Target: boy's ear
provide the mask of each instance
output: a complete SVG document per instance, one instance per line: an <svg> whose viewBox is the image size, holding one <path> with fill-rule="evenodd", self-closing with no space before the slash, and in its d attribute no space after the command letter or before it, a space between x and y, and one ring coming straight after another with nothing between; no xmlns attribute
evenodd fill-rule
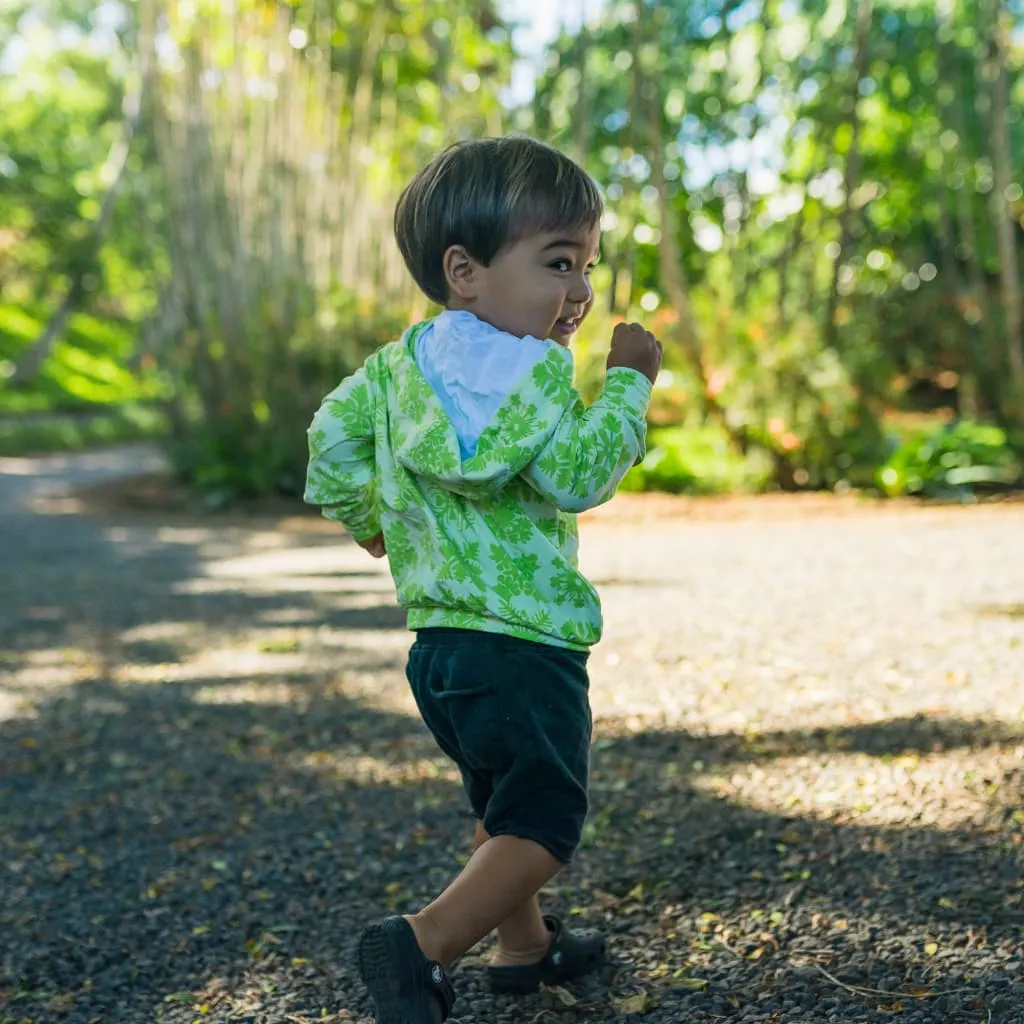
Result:
<svg viewBox="0 0 1024 1024"><path fill-rule="evenodd" d="M465 301L476 299L478 288L478 263L462 245L452 245L445 251L443 258L443 269L449 294Z"/></svg>

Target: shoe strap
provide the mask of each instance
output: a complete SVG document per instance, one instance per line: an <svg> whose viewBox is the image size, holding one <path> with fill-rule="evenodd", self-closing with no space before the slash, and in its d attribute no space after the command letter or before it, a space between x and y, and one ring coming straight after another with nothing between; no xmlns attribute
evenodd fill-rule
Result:
<svg viewBox="0 0 1024 1024"><path fill-rule="evenodd" d="M450 980L439 963L435 962L427 962L427 969L431 992L439 1002L442 1010L442 1020L447 1020L451 1013L455 1002L455 992Z"/></svg>

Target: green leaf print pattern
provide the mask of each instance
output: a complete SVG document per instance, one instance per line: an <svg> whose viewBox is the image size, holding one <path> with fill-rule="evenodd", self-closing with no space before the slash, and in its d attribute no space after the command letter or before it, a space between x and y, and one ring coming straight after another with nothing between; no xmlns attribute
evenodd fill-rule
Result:
<svg viewBox="0 0 1024 1024"><path fill-rule="evenodd" d="M601 396L588 410L572 386L572 361L569 353L556 344L513 389L481 435L474 456L462 461L453 427L415 362L415 341L425 322L373 355L361 369L326 397L309 430L310 459L305 498L362 540L383 529L391 572L411 630L434 626L483 630L580 650L589 648L601 638L601 612L597 592L578 570L576 513L610 499L623 475L643 455L650 384L641 374L622 369L610 370Z"/></svg>
<svg viewBox="0 0 1024 1024"><path fill-rule="evenodd" d="M380 532L374 438L374 410L364 370L360 370L345 381L326 398L315 416L309 432L310 460L305 499L321 506L324 516L342 522L356 540L365 540Z"/></svg>

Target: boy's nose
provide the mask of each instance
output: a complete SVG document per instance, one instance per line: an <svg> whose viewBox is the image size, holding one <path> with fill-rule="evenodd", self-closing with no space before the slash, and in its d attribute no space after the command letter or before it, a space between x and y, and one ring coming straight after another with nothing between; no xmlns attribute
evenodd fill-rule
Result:
<svg viewBox="0 0 1024 1024"><path fill-rule="evenodd" d="M584 305L589 305L593 298L593 289L589 279L583 278L574 282L568 296L570 301Z"/></svg>

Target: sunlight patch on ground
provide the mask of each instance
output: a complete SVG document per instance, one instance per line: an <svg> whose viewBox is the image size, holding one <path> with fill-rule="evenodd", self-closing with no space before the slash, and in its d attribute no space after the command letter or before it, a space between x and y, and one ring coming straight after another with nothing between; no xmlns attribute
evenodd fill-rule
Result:
<svg viewBox="0 0 1024 1024"><path fill-rule="evenodd" d="M204 570L207 577L242 579L261 581L269 577L294 578L353 574L362 587L369 583L379 583L393 589L390 576L366 557L356 560L351 549L346 547L321 547L301 548L289 547L265 550L206 563ZM254 547L270 547L270 539L256 536Z"/></svg>
<svg viewBox="0 0 1024 1024"><path fill-rule="evenodd" d="M32 702L17 691L0 687L0 722L16 719L23 719L37 716Z"/></svg>
<svg viewBox="0 0 1024 1024"><path fill-rule="evenodd" d="M354 579L341 575L321 575L309 576L297 575L239 577L224 574L210 577L198 577L175 584L169 589L172 594L184 596L195 596L236 593L240 592L265 594L281 593L305 594L318 593L337 593L361 595L361 601L353 606L360 607L379 607L382 603L381 596L386 594L389 598L393 588L390 580L379 582L372 578Z"/></svg>
<svg viewBox="0 0 1024 1024"><path fill-rule="evenodd" d="M697 789L715 797L771 814L880 827L926 828L944 831L984 827L991 824L994 811L1013 798L1013 776L1024 769L1024 745L992 751L990 771L978 772L976 751L966 749L925 756L914 754L880 758L866 754L829 754L827 758L787 757L733 771L698 773L687 780ZM804 786L802 778L814 779L813 785Z"/></svg>
<svg viewBox="0 0 1024 1024"><path fill-rule="evenodd" d="M96 678L103 666L97 654L77 648L66 648L56 647L25 652L19 655L21 662L7 677L12 690L44 689L71 686Z"/></svg>
<svg viewBox="0 0 1024 1024"><path fill-rule="evenodd" d="M304 687L300 684L292 684L274 679L255 679L233 684L220 684L200 687L192 695L193 703L204 705L251 705L272 706L301 705Z"/></svg>
<svg viewBox="0 0 1024 1024"><path fill-rule="evenodd" d="M149 643L187 638L195 632L195 623L185 620L164 620L144 623L121 632L120 639L122 643Z"/></svg>
<svg viewBox="0 0 1024 1024"><path fill-rule="evenodd" d="M225 647L205 650L197 654L184 663L150 663L123 662L113 668L113 678L118 684L207 681L212 678L224 681L230 681L255 677L295 675L308 672L310 668L310 657L302 653L270 653L258 650Z"/></svg>
<svg viewBox="0 0 1024 1024"><path fill-rule="evenodd" d="M439 756L435 758L418 758L410 760L395 760L362 753L358 754L342 751L319 751L295 759L294 763L304 769L329 774L334 777L364 784L389 784L400 785L421 782L425 780L441 780L453 783L460 783L459 773L453 766Z"/></svg>
<svg viewBox="0 0 1024 1024"><path fill-rule="evenodd" d="M320 621L320 615L317 610L297 607L291 608L274 608L263 611L255 615L254 622L259 623L265 623L269 626L296 625L306 625L317 626Z"/></svg>

